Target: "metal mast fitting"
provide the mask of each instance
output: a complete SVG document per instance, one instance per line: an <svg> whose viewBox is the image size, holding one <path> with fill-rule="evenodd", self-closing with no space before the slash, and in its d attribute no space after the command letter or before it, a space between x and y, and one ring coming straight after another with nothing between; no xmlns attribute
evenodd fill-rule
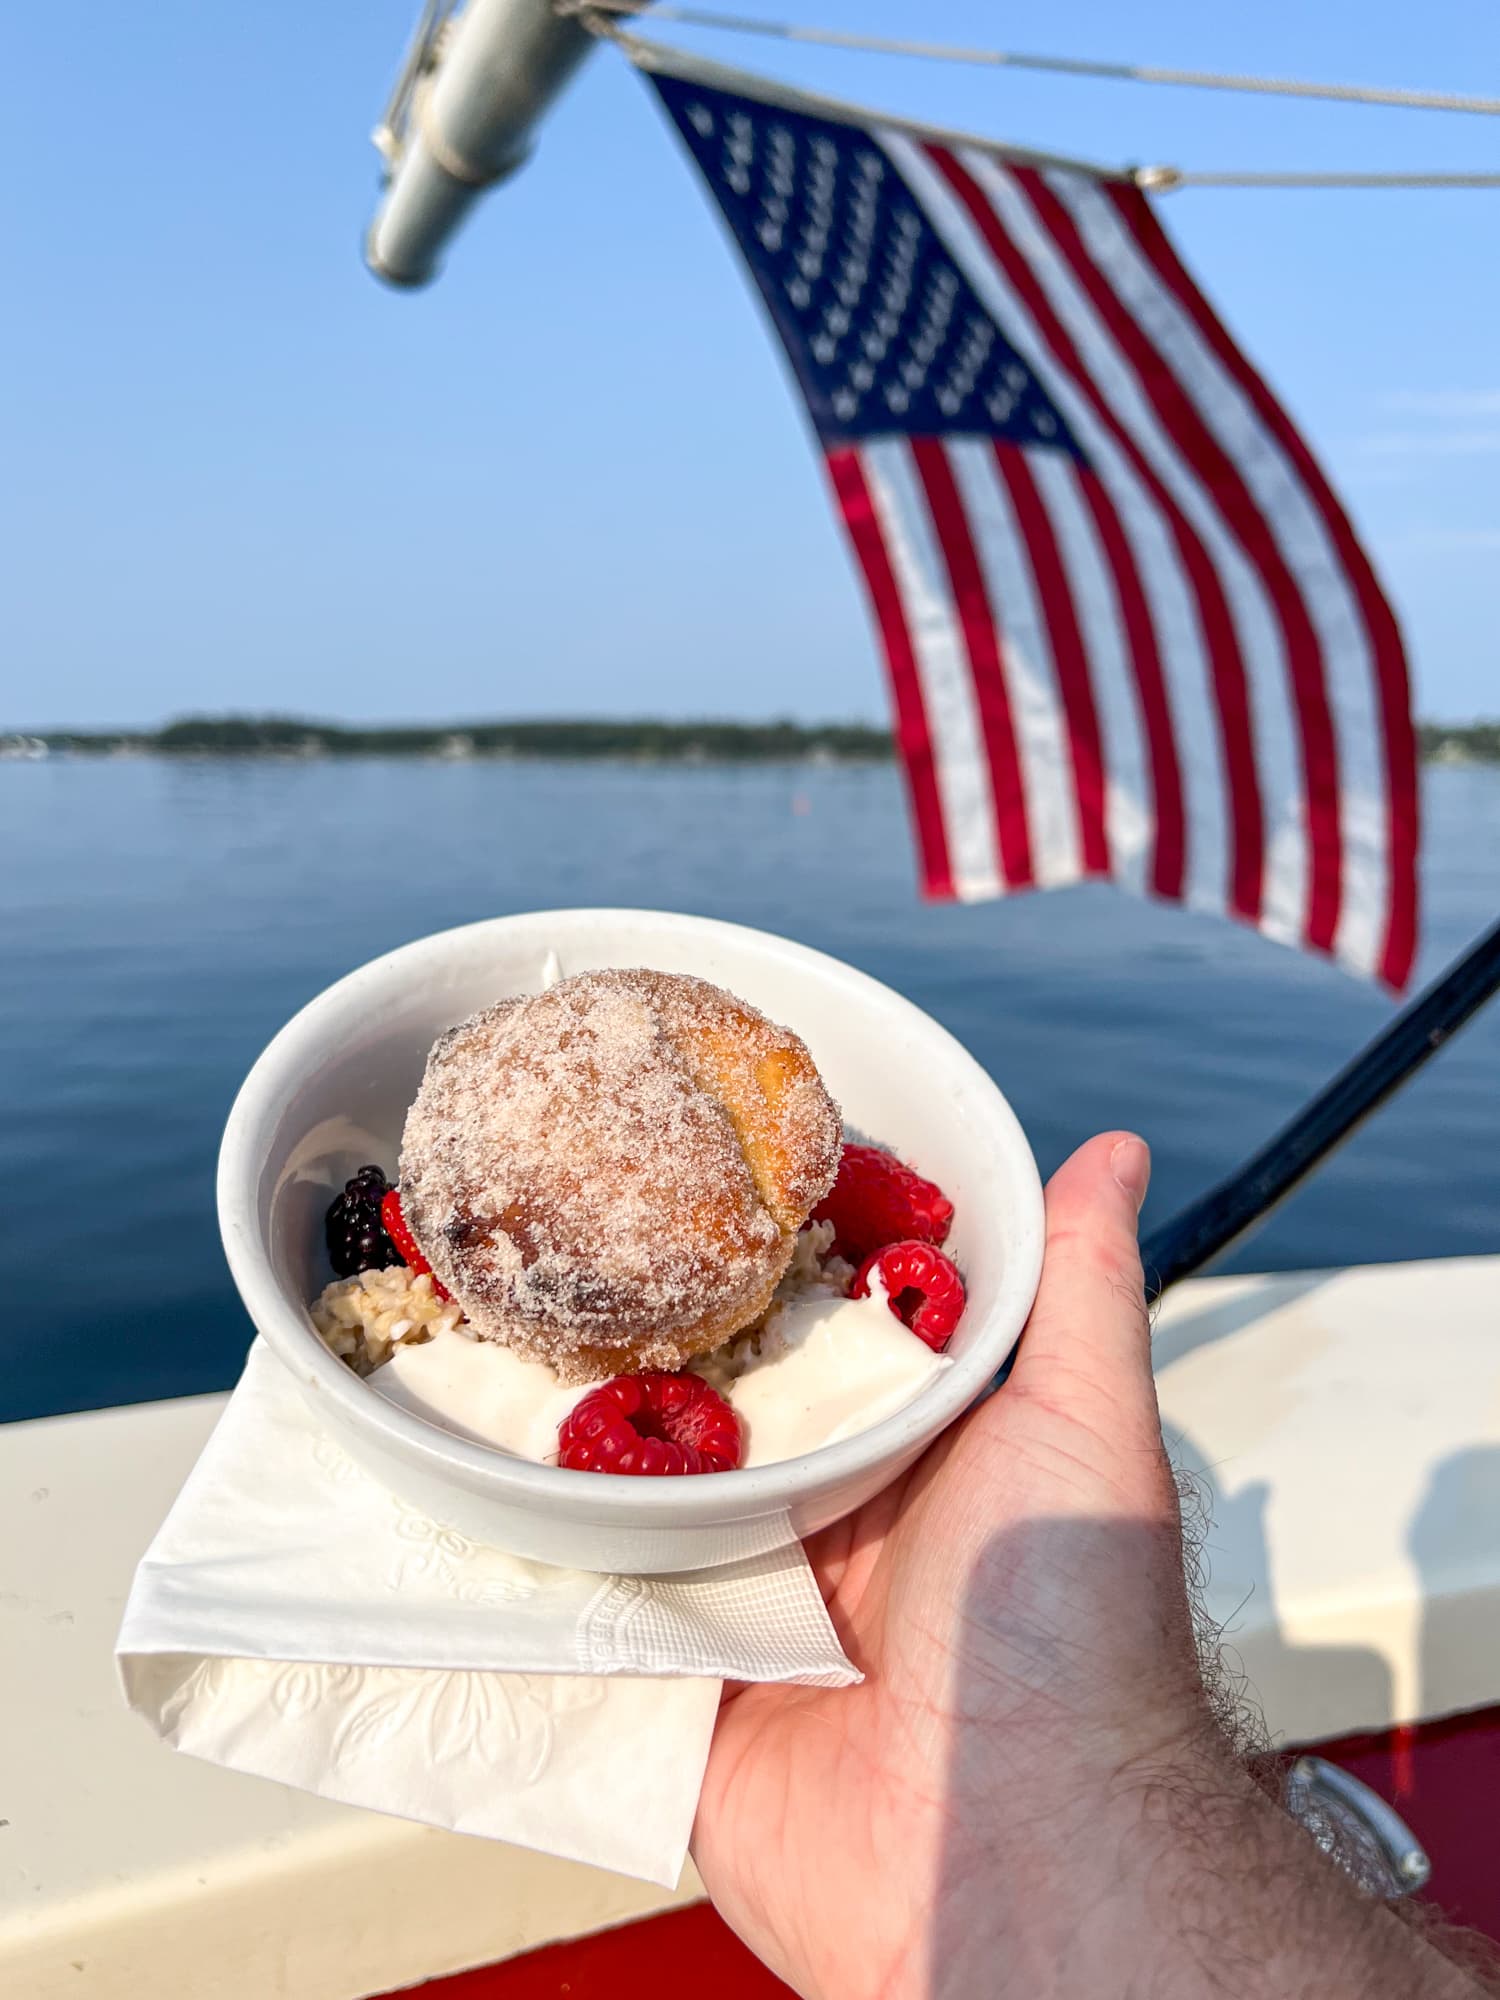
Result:
<svg viewBox="0 0 1500 2000"><path fill-rule="evenodd" d="M373 136L388 165L386 188L366 239L366 262L376 275L393 286L416 287L431 281L446 245L484 190L512 174L528 156L537 124L598 40L576 19L559 15L552 0L470 0L456 15L444 0L428 0L384 120Z"/></svg>

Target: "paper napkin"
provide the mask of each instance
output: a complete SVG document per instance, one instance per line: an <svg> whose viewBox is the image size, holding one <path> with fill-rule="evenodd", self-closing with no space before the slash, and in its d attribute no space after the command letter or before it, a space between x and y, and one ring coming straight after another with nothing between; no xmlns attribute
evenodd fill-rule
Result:
<svg viewBox="0 0 1500 2000"><path fill-rule="evenodd" d="M165 1740L187 1753L344 1802L577 1859L671 1886L684 1860L723 1678L840 1687L860 1678L839 1645L800 1547L710 1571L659 1578L609 1577L539 1565L477 1543L431 1520L374 1481L319 1427L287 1370L258 1340L218 1426L136 1574L116 1648L127 1700Z"/></svg>

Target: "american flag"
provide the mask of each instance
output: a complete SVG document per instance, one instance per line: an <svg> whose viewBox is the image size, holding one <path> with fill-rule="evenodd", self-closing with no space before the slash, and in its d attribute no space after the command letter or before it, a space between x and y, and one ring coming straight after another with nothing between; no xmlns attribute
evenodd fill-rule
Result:
<svg viewBox="0 0 1500 2000"><path fill-rule="evenodd" d="M1406 664L1394 615L1334 493L1301 437L1195 287L1133 180L1035 162L771 88L765 97L713 86L690 70L650 76L724 215L779 334L805 400L883 644L927 893L972 900L1093 877L1237 918L1401 989L1416 945L1417 787Z"/></svg>

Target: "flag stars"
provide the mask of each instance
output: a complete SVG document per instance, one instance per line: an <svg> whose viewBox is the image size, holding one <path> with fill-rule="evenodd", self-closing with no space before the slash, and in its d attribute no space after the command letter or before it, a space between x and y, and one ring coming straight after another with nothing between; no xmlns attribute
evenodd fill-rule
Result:
<svg viewBox="0 0 1500 2000"><path fill-rule="evenodd" d="M748 192L752 183L749 169L755 158L754 123L745 114L733 114L726 120L726 135L723 151L723 170L726 183L736 194L743 195Z"/></svg>
<svg viewBox="0 0 1500 2000"><path fill-rule="evenodd" d="M963 337L959 352L959 359L963 366L976 372L984 365L994 344L995 331L990 323L971 316L966 319Z"/></svg>
<svg viewBox="0 0 1500 2000"><path fill-rule="evenodd" d="M880 302L887 312L901 317L910 301L912 286L909 272L899 269L893 269L888 272L880 289Z"/></svg>
<svg viewBox="0 0 1500 2000"><path fill-rule="evenodd" d="M767 295L820 429L825 436L877 435L895 430L921 434L995 434L1077 450L1062 423L955 261L891 160L861 130L780 107L763 106L697 85L662 92L723 207L759 283Z"/></svg>

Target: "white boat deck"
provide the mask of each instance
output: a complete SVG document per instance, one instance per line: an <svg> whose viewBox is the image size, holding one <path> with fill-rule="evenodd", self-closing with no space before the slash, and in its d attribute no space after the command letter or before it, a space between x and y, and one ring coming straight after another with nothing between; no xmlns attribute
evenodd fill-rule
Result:
<svg viewBox="0 0 1500 2000"><path fill-rule="evenodd" d="M584 1868L327 1804L172 1754L125 1712L115 1687L111 1648L132 1571L223 1404L210 1397L0 1427L0 1646L7 1698L0 1727L0 1991L22 2000L88 1995L90 2000L352 2000L627 1919L697 1893L690 1880L677 1897ZM1185 1462L1213 1489L1209 1598L1280 1736L1300 1742L1500 1701L1500 1257L1191 1283L1170 1296L1156 1334L1162 1409Z"/></svg>

